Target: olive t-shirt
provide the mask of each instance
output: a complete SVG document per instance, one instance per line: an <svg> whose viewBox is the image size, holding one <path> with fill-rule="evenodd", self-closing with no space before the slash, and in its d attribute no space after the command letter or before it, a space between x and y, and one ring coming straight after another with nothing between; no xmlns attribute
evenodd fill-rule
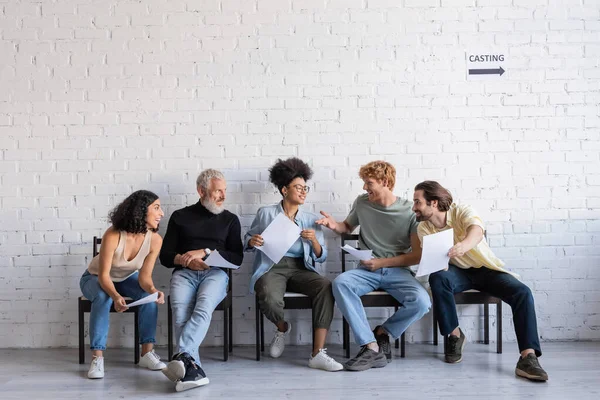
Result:
<svg viewBox="0 0 600 400"><path fill-rule="evenodd" d="M375 258L387 258L394 257L411 250L410 235L417 232L418 223L412 210L413 202L398 197L394 203L387 208L369 201L367 193L357 197L347 218L346 222L352 227L360 226L359 243L361 249L368 249L372 250Z"/></svg>

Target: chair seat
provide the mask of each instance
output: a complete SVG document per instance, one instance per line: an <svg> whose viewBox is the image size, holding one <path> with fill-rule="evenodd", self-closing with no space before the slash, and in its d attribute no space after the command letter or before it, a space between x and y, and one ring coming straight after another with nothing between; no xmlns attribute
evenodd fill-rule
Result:
<svg viewBox="0 0 600 400"><path fill-rule="evenodd" d="M284 297L289 298L304 298L302 297L308 298L308 296L300 293L290 292L285 292Z"/></svg>
<svg viewBox="0 0 600 400"><path fill-rule="evenodd" d="M284 308L291 309L312 309L312 299L304 294L292 292L285 292L284 297Z"/></svg>
<svg viewBox="0 0 600 400"><path fill-rule="evenodd" d="M468 290L454 295L456 304L500 304L502 300L488 293L475 290Z"/></svg>

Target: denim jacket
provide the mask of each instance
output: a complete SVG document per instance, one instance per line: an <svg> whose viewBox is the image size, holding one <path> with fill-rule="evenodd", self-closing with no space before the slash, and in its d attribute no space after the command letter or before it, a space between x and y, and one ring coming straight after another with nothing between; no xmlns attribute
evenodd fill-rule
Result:
<svg viewBox="0 0 600 400"><path fill-rule="evenodd" d="M281 203L274 205L261 207L251 225L250 230L244 235L244 251L251 252L255 252L255 256L253 264L253 273L251 277L249 287L250 293L254 293L254 288L255 284L259 278L270 270L274 264L264 253L248 246L248 241L253 235L262 233L278 214L284 212ZM305 267L312 271L318 272L315 267L315 263L322 263L326 260L327 254L324 237L321 226L314 224L320 218L311 212L303 212L300 208L296 215L294 222L302 229L314 229L316 237L322 248L322 253L320 257L316 256L310 242L302 239Z"/></svg>

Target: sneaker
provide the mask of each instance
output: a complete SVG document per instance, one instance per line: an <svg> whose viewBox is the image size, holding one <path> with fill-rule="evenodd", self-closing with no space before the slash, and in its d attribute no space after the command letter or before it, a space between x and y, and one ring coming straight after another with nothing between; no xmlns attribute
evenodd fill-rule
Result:
<svg viewBox="0 0 600 400"><path fill-rule="evenodd" d="M463 332L459 327L460 337L457 337L453 335L449 335L448 340L448 345L445 354L445 362L450 363L459 363L462 359L462 351L464 348L466 342L466 338Z"/></svg>
<svg viewBox="0 0 600 400"><path fill-rule="evenodd" d="M319 369L332 372L343 370L343 365L336 361L326 353L326 348L320 349L318 354L313 357L311 356L309 360L308 365L310 368Z"/></svg>
<svg viewBox="0 0 600 400"><path fill-rule="evenodd" d="M392 362L391 346L389 337L387 333L385 334L377 335L376 333L380 326L377 326L373 331L373 333L376 339L377 343L379 347L379 351L384 354L388 363Z"/></svg>
<svg viewBox="0 0 600 400"><path fill-rule="evenodd" d="M167 366L161 361L159 356L152 350L140 358L138 365L145 368L155 371L157 370L161 370Z"/></svg>
<svg viewBox="0 0 600 400"><path fill-rule="evenodd" d="M379 368L387 366L387 361L385 355L380 352L376 352L370 349L365 345L361 349L355 358L351 359L344 365L346 370L353 371L361 371L366 370L372 368Z"/></svg>
<svg viewBox="0 0 600 400"><path fill-rule="evenodd" d="M515 375L522 377L535 381L548 381L548 375L540 365L538 359L535 354L531 353L524 358L520 357L515 370Z"/></svg>
<svg viewBox="0 0 600 400"><path fill-rule="evenodd" d="M209 384L209 380L206 375L202 368L194 362L192 357L189 358L190 361L187 363L184 377L176 383L176 391L179 392L195 388Z"/></svg>
<svg viewBox="0 0 600 400"><path fill-rule="evenodd" d="M100 379L104 377L104 361L103 357L93 356L93 358L87 375L89 379Z"/></svg>
<svg viewBox="0 0 600 400"><path fill-rule="evenodd" d="M270 345L270 356L273 358L279 358L283 352L285 348L285 337L290 333L291 329L291 325L288 321L288 328L286 332L277 331Z"/></svg>
<svg viewBox="0 0 600 400"><path fill-rule="evenodd" d="M196 361L189 354L184 352L175 354L170 362L162 369L162 373L171 381L176 382L184 378L186 371L186 365L190 363Z"/></svg>

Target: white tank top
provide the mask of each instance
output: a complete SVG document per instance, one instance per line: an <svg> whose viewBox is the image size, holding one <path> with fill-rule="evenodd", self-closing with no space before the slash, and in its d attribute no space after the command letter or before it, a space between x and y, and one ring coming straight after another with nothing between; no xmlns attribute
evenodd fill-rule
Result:
<svg viewBox="0 0 600 400"><path fill-rule="evenodd" d="M143 242L138 252L134 258L129 261L126 260L124 254L127 232L121 231L118 245L114 252L110 273L111 280L114 282L122 282L139 270L143 265L144 260L150 251L151 238L153 232L148 229ZM91 261L88 268L89 274L98 275L99 273L99 253Z"/></svg>

